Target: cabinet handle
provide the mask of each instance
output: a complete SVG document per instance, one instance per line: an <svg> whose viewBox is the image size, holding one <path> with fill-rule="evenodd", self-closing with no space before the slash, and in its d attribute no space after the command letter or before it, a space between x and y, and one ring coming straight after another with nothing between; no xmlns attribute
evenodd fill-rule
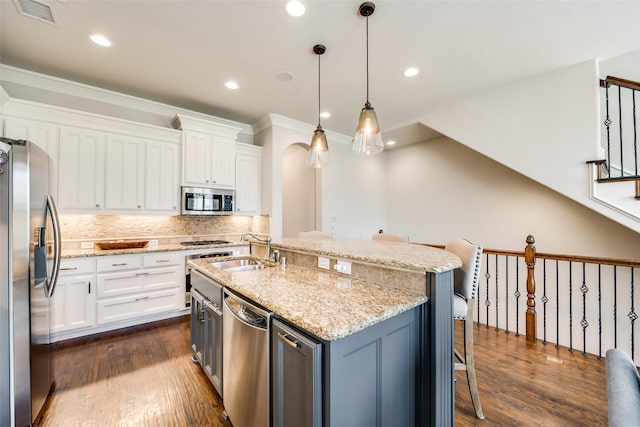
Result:
<svg viewBox="0 0 640 427"><path fill-rule="evenodd" d="M161 260L156 260L157 263L163 263L170 262L170 259L159 259Z"/></svg>
<svg viewBox="0 0 640 427"><path fill-rule="evenodd" d="M139 273L135 273L136 276L143 276L151 274L148 272L141 272Z"/></svg>
<svg viewBox="0 0 640 427"><path fill-rule="evenodd" d="M124 266L128 265L128 263L116 263L112 264L113 267Z"/></svg>
<svg viewBox="0 0 640 427"><path fill-rule="evenodd" d="M89 280L88 285L88 294L91 294L91 283Z"/></svg>
<svg viewBox="0 0 640 427"><path fill-rule="evenodd" d="M293 348L296 349L298 348L298 342L292 339L286 334L284 334L280 332L277 333L279 339L281 340L288 345Z"/></svg>
<svg viewBox="0 0 640 427"><path fill-rule="evenodd" d="M66 271L73 270L77 270L77 267L64 267L59 269L61 270L59 271Z"/></svg>
<svg viewBox="0 0 640 427"><path fill-rule="evenodd" d="M145 297L136 298L135 301L146 300L144 299L149 299L149 296L145 296Z"/></svg>

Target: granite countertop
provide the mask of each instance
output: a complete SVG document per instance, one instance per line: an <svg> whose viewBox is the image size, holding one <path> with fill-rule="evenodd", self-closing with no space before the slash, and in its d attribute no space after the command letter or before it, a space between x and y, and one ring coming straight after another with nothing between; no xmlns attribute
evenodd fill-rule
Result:
<svg viewBox="0 0 640 427"><path fill-rule="evenodd" d="M248 246L249 242L232 242L224 244L201 245L193 246L184 246L179 243L169 243L156 245L152 245L142 248L121 249L107 250L102 250L96 247L90 249L70 248L62 248L61 258L72 258L83 257L104 256L134 254L140 254L157 252L178 251L182 251L205 250L215 248L219 248L243 246Z"/></svg>
<svg viewBox="0 0 640 427"><path fill-rule="evenodd" d="M423 272L439 273L455 269L461 266L461 261L456 255L434 247L408 243L376 240L352 240L318 239L286 238L272 242L272 248L303 252L319 255L344 259L377 265Z"/></svg>
<svg viewBox="0 0 640 427"><path fill-rule="evenodd" d="M211 266L207 260L190 260L190 265L221 284L272 311L282 318L320 338L329 341L339 339L427 302L427 297L423 294L374 283L341 274L295 265L280 266L270 262L273 267L260 270L230 273ZM398 242L359 240L299 239L286 238L272 244L272 248L350 260L379 266L412 271L440 273L460 267L461 263L457 256L437 248Z"/></svg>
<svg viewBox="0 0 640 427"><path fill-rule="evenodd" d="M427 302L426 296L379 285L369 282L310 268L293 265L268 267L262 270L229 273L209 265L210 260L190 260L189 265L226 287L261 305L289 322L321 339L330 341L339 339Z"/></svg>

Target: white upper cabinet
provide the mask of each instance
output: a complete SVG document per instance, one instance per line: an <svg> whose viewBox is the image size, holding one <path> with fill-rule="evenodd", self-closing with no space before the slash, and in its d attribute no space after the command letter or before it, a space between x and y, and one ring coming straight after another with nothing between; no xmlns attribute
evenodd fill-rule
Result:
<svg viewBox="0 0 640 427"><path fill-rule="evenodd" d="M57 126L47 123L31 120L16 118L6 118L5 123L4 136L14 139L19 139L28 140L34 143L44 150L49 155L51 162L49 172L49 193L57 199L57 167L58 145L58 131Z"/></svg>
<svg viewBox="0 0 640 427"><path fill-rule="evenodd" d="M179 187L179 144L155 141L148 141L146 145L145 186L145 209L151 211L171 211L174 215L179 213L180 192Z"/></svg>
<svg viewBox="0 0 640 427"><path fill-rule="evenodd" d="M145 176L145 149L146 142L142 139L120 135L108 135L105 162L105 209L143 209L145 204L144 196Z"/></svg>
<svg viewBox="0 0 640 427"><path fill-rule="evenodd" d="M104 208L104 190L105 184L104 151L105 133L90 130L61 126L60 131L58 161L58 206L60 210L99 210Z"/></svg>
<svg viewBox="0 0 640 427"><path fill-rule="evenodd" d="M182 115L177 115L172 123L175 128L183 130L183 167L182 184L189 186L232 189L236 187L235 176L235 142L241 129L236 127L189 117Z"/></svg>
<svg viewBox="0 0 640 427"><path fill-rule="evenodd" d="M165 213L174 215L179 213L181 132L172 129L43 104L12 99L3 106L2 117L5 136L17 139L27 139L44 148L52 159L50 192L57 198L58 209L63 213Z"/></svg>
<svg viewBox="0 0 640 427"><path fill-rule="evenodd" d="M242 215L256 215L260 214L261 185L261 173L262 147L248 144L236 144L236 213Z"/></svg>

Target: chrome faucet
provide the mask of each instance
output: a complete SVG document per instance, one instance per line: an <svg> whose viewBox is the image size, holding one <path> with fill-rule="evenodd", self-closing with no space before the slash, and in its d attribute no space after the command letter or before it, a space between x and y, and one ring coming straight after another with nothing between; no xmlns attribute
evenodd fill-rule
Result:
<svg viewBox="0 0 640 427"><path fill-rule="evenodd" d="M247 236L252 237L258 241L266 243L266 247L265 258L266 262L271 260L271 237L267 235L265 238L261 238L252 233L242 233L240 241L243 242Z"/></svg>

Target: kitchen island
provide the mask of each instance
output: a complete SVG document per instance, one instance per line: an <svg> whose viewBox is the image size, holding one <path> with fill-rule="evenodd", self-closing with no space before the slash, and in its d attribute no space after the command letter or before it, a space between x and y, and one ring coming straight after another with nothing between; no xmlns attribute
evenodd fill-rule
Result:
<svg viewBox="0 0 640 427"><path fill-rule="evenodd" d="M452 288L454 269L460 266L460 260L454 255L435 248L403 243L373 241L285 239L271 246L287 259L287 265L264 263L272 266L260 270L229 273L201 260L190 261L191 266L228 289L273 312L276 318L309 335L322 344L322 425L420 425L445 426L454 424ZM252 254L259 259L264 255L264 245L252 244ZM330 270L318 268L318 261Z"/></svg>

